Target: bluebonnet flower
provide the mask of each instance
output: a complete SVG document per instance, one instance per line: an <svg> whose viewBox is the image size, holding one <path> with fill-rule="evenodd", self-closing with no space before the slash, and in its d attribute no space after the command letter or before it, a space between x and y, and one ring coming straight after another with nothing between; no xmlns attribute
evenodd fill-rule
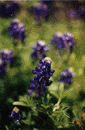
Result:
<svg viewBox="0 0 85 130"><path fill-rule="evenodd" d="M25 33L24 24L23 24L17 19L13 19L11 22L10 28L9 26L7 30L10 32L11 37L12 35L14 39L21 39L21 42L24 42L24 40L27 35Z"/></svg>
<svg viewBox="0 0 85 130"><path fill-rule="evenodd" d="M8 2L0 3L0 15L4 17L9 17L14 14L14 12L20 9L20 5L17 3L13 1L8 3L10 4L7 6L6 5L6 4Z"/></svg>
<svg viewBox="0 0 85 130"><path fill-rule="evenodd" d="M60 73L60 79L58 81L60 82L67 83L71 84L72 82L72 77L75 77L75 72L73 72L72 68L67 68L63 71L65 72Z"/></svg>
<svg viewBox="0 0 85 130"><path fill-rule="evenodd" d="M5 73L6 69L4 65L4 61L0 58L0 77L2 77Z"/></svg>
<svg viewBox="0 0 85 130"><path fill-rule="evenodd" d="M15 119L15 123L16 125L19 121L27 119L25 118L27 117L23 117L22 114L22 110L20 110L16 107L13 107L15 108L11 111L11 115L9 115L9 118L11 118Z"/></svg>
<svg viewBox="0 0 85 130"><path fill-rule="evenodd" d="M31 14L32 12L35 16L36 20L45 19L49 16L49 10L47 5L42 3L38 4L40 5L36 5L32 7L31 8Z"/></svg>
<svg viewBox="0 0 85 130"><path fill-rule="evenodd" d="M62 38L62 33L58 32L55 32L52 39L51 38L51 43L56 45L56 47L61 49L64 48L65 48L65 44Z"/></svg>
<svg viewBox="0 0 85 130"><path fill-rule="evenodd" d="M71 33L67 32L65 32L65 33L62 37L63 40L65 44L65 46L68 46L69 48L69 52L72 53L73 45L75 45L76 44L74 40L73 39L73 35Z"/></svg>
<svg viewBox="0 0 85 130"><path fill-rule="evenodd" d="M13 58L14 58L13 54L11 50L3 49L5 50L1 50L0 52L1 56L1 60L2 59L4 63L3 62L4 65L11 64L12 64Z"/></svg>
<svg viewBox="0 0 85 130"><path fill-rule="evenodd" d="M65 32L62 36L62 33L58 32L56 32L53 36L52 40L51 38L51 43L56 45L56 47L62 49L66 48L68 50L69 47L69 52L72 53L73 45L75 45L76 44L73 39L73 35L71 33L67 32Z"/></svg>
<svg viewBox="0 0 85 130"><path fill-rule="evenodd" d="M77 11L73 9L71 9L67 11L67 16L71 18L77 18L78 16Z"/></svg>
<svg viewBox="0 0 85 130"><path fill-rule="evenodd" d="M47 86L49 86L52 82L53 81L49 80L52 75L53 75L54 71L55 70L51 70L51 63L52 63L50 58L48 57L43 58L45 59L41 59L38 65L40 66L36 67L36 69L32 71L34 73L32 74L36 74L35 75L34 79L29 80L31 81L31 82L29 86L30 91L29 89L28 94L29 96L32 92L36 92L34 93L36 98L36 95L38 98L39 95L43 95L43 93L46 89L47 91Z"/></svg>
<svg viewBox="0 0 85 130"><path fill-rule="evenodd" d="M44 41L40 40L36 42L36 46L31 47L34 49L34 50L31 55L32 58L38 59L39 57L40 56L44 58L45 56L45 52L48 52L48 48L46 47L46 43Z"/></svg>

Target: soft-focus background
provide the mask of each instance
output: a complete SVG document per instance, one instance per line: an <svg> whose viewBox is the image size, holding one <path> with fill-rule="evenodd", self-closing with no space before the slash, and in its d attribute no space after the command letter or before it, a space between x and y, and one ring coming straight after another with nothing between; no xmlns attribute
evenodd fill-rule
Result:
<svg viewBox="0 0 85 130"><path fill-rule="evenodd" d="M63 99L66 104L67 102L71 108L75 111L77 110L81 111L85 105L85 19L85 15L84 13L84 18L82 17L77 18L73 17L68 17L67 12L69 9L73 9L78 10L79 7L83 6L85 10L85 2L83 1L75 1L71 2L65 1L53 1L49 7L50 11L50 15L47 21L43 20L41 21L35 20L35 19L34 15L30 13L30 8L41 1L35 1L15 1L20 4L21 7L19 11L14 12L14 14L9 17L6 17L1 15L0 20L0 50L5 49L11 49L16 57L12 66L12 67L7 66L6 73L4 77L0 79L0 87L1 117L1 122L3 126L6 125L10 124L8 116L13 107L12 105L13 101L16 101L20 95L24 95L27 91L30 83L30 79L34 77L33 73L32 75L32 70L38 65L39 61L40 60L33 60L30 56L33 50L31 45L35 45L37 40L42 40L46 42L49 49L49 50L46 54L46 56L50 57L52 60L52 67L55 71L55 72L52 77L53 82L49 88L51 90L56 90L57 81L59 78L59 74L64 71L65 67L72 67L76 75L73 79L73 83L66 88L70 90L69 91L64 99ZM77 44L73 46L73 51L70 55L70 53L66 51L64 51L62 56L59 56L59 55L54 52L56 52L56 48L52 45L50 40L55 32L57 32L58 31L63 33L68 32L72 33L74 36L74 40ZM25 46L19 42L17 47L16 48L13 44L13 39L10 35L7 29L10 25L10 23L13 18L16 18L20 20L25 26L25 28L27 36L25 39ZM2 1L0 3L4 3L8 6L10 2Z"/></svg>

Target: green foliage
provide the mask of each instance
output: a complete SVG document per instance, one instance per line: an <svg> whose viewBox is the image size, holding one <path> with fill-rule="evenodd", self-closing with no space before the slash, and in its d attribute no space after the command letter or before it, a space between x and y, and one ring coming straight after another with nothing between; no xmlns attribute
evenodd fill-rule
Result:
<svg viewBox="0 0 85 130"><path fill-rule="evenodd" d="M0 93L1 111L2 125L6 126L6 130L16 130L14 129L24 130L28 129L33 130L46 130L50 129L54 130L58 128L68 128L74 125L73 123L75 119L79 121L82 126L82 123L80 119L80 115L85 106L85 71L85 36L84 38L85 30L85 24L83 20L82 19L74 20L70 20L65 17L64 19L58 19L54 21L54 17L50 15L49 21L41 21L40 23L34 19L34 16L29 13L28 9L35 4L39 2L35 1L24 1L20 3L23 5L23 6L20 12L15 15L15 18L18 18L25 26L27 37L25 41L25 45L21 44L20 41L17 41L19 45L15 46L13 44L13 40L8 31L7 30L10 24L11 18L5 19L7 18L1 18L0 16L0 50L3 49L12 49L15 58L11 67L9 66L6 67L6 73L4 77L0 78ZM33 77L32 70L38 65L39 61L40 60L34 60L30 58L30 54L32 53L32 45L36 45L35 44L37 40L42 40L46 42L49 49L49 51L46 55L52 59L52 67L55 71L51 79L53 82L48 88L48 92L42 97L37 101L33 99L33 96L28 97L28 95L26 94L29 87L30 81ZM52 46L50 40L52 36L56 31L59 31L63 33L67 31L74 34L74 40L76 41L76 45L73 48L73 53L71 54L65 51L61 53L64 55L59 56L59 55L55 53L56 49L56 48ZM66 88L63 83L58 83L57 81L59 78L59 73L63 71L63 70L68 67L72 67L76 75L73 80L73 83L70 85L66 84ZM14 123L9 120L8 116L13 108L12 104L22 109L23 111L23 115L26 116L26 120L21 121L19 126L15 126Z"/></svg>

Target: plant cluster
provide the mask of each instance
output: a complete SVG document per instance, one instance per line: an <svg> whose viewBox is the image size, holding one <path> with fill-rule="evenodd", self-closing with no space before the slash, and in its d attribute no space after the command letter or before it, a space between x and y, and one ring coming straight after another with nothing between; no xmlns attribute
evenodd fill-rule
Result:
<svg viewBox="0 0 85 130"><path fill-rule="evenodd" d="M46 47L46 43L44 41L40 40L36 42L36 46L31 47L34 49L34 52L32 52L31 57L37 59L39 59L40 56L44 58L45 56L45 52L48 52L48 48Z"/></svg>
<svg viewBox="0 0 85 130"><path fill-rule="evenodd" d="M13 54L11 49L4 49L0 50L0 85L2 88L2 104L1 108L6 114L6 110L10 105L10 108L7 114L8 123L4 123L6 130L45 130L56 130L62 128L78 129L83 130L85 129L85 109L84 111L85 103L85 99L81 99L85 94L81 88L78 89L80 82L78 84L78 79L82 77L82 81L84 80L83 76L85 69L84 62L85 64L85 55L81 58L80 63L76 55L74 52L73 47L74 45L74 50L78 45L75 41L75 34L67 32L63 34L56 29L57 31L56 33L52 26L52 28L48 30L48 22L51 24L49 21L42 21L47 19L50 13L49 9L53 1L44 1L42 0L40 4L30 7L30 12L34 14L36 20L41 21L42 24L37 24L37 21L33 22L31 26L30 24L26 33L24 24L21 23L22 20L14 19L11 20L10 25L7 29L10 34L9 37L13 37L13 45L11 44L13 50ZM5 11L4 16L9 17L13 10L16 5L15 11L21 7L14 2L8 7L3 6ZM36 45L32 46L33 52L31 53L30 49L31 49L30 45L25 45L25 40L26 36L28 38L32 37L29 43L33 40L32 44L36 41ZM42 26L42 37L40 33L40 38L36 35L35 30L40 31ZM45 39L45 35L50 37L54 31L55 32L51 38L49 43L43 41L47 40L47 36ZM71 17L73 17L77 15L75 12L72 12ZM44 35L44 32L46 29L47 26L47 34ZM26 21L28 25L28 18L22 21ZM20 40L24 45L18 44ZM1 3L0 10L2 12L2 5ZM33 16L28 15L32 18L33 21ZM47 44L49 44L49 48L48 50ZM5 74L7 68L7 76ZM22 95L19 95L19 91L20 91ZM84 15L84 12L80 14ZM79 74L79 77L75 76ZM37 39L32 39L35 37ZM55 55L55 50L57 50ZM3 90L3 85L5 87ZM34 78L32 75L33 72ZM37 40L38 38L41 40ZM10 66L14 64L14 66ZM3 75L5 75L4 77L3 79ZM32 25L32 32L31 30ZM77 100L78 97L78 102ZM3 118L4 120L4 115Z"/></svg>
<svg viewBox="0 0 85 130"><path fill-rule="evenodd" d="M40 5L36 5L32 7L31 8L30 12L35 15L35 19L37 20L44 19L48 18L50 12L47 5L43 3L38 4Z"/></svg>
<svg viewBox="0 0 85 130"><path fill-rule="evenodd" d="M80 7L76 10L75 9L71 9L67 11L67 16L70 18L81 18L85 19L85 7L82 6Z"/></svg>
<svg viewBox="0 0 85 130"><path fill-rule="evenodd" d="M14 57L12 51L11 50L3 49L4 50L0 50L0 56L1 54L0 63L0 77L2 77L5 73L7 64L8 65L12 65Z"/></svg>
<svg viewBox="0 0 85 130"><path fill-rule="evenodd" d="M64 48L68 50L69 47L69 52L72 53L73 45L75 45L76 44L74 40L73 39L73 35L68 32L65 32L65 34L63 34L59 32L55 32L52 39L51 38L51 43L56 45L57 48L64 49Z"/></svg>
<svg viewBox="0 0 85 130"><path fill-rule="evenodd" d="M27 35L25 33L24 24L23 24L17 19L13 19L10 24L11 24L10 27L9 26L7 30L10 32L11 37L12 35L14 39L14 40L19 39L20 39L23 44L24 42L24 40Z"/></svg>

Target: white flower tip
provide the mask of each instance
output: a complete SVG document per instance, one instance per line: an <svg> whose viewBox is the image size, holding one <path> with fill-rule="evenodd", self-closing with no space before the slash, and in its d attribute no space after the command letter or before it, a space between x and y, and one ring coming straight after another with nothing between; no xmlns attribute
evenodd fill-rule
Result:
<svg viewBox="0 0 85 130"><path fill-rule="evenodd" d="M44 41L40 40L36 43L41 46L45 46L46 44Z"/></svg>
<svg viewBox="0 0 85 130"><path fill-rule="evenodd" d="M45 57L44 60L44 62L51 64L52 62L50 58L49 57Z"/></svg>

